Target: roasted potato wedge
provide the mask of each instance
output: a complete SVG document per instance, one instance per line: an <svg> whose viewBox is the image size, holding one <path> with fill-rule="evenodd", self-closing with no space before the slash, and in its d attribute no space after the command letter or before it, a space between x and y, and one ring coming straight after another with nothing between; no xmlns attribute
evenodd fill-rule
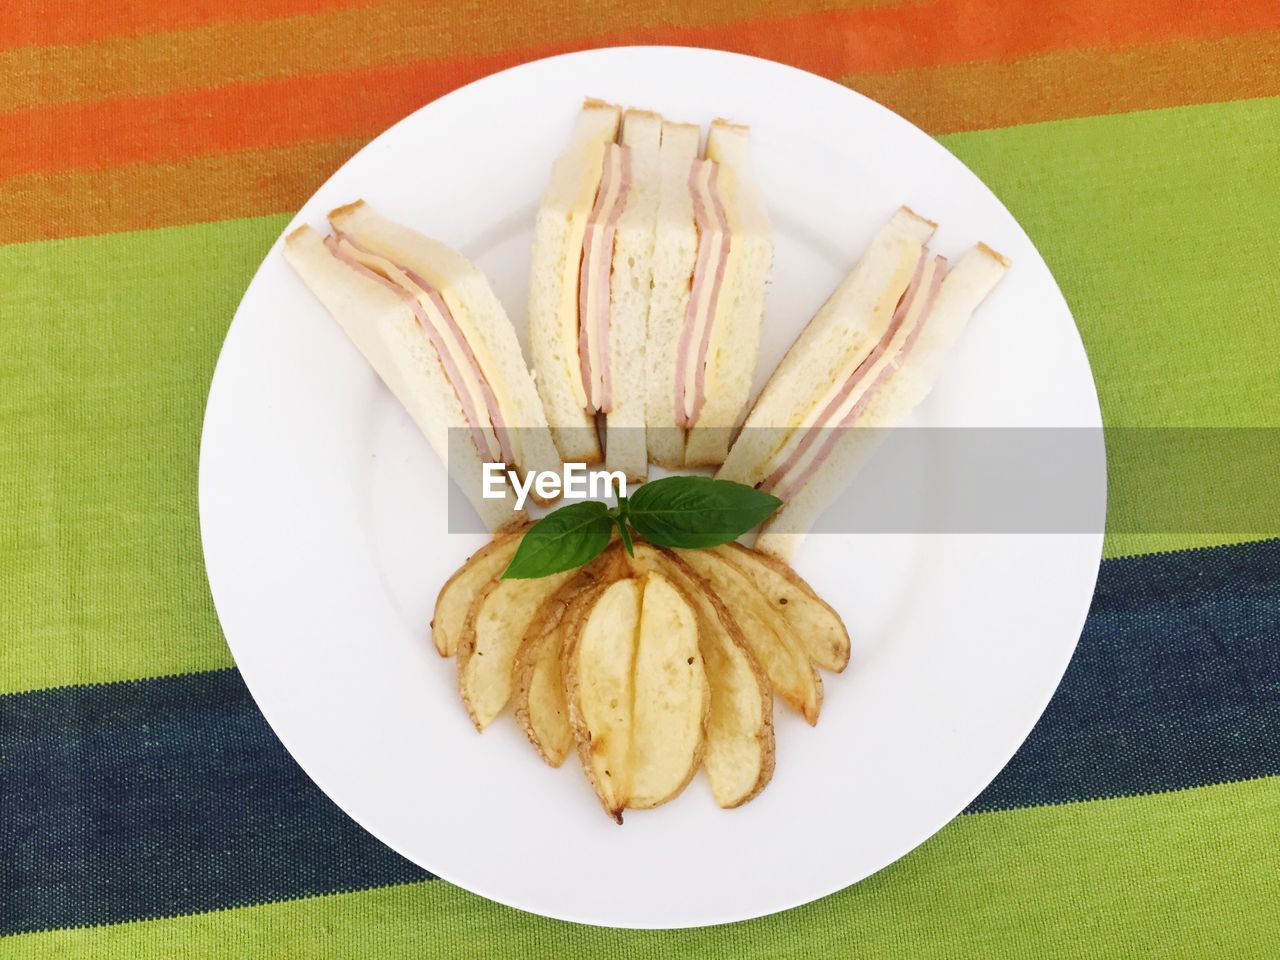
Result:
<svg viewBox="0 0 1280 960"><path fill-rule="evenodd" d="M464 631L468 615L478 594L503 572L511 560L524 532L523 528L515 532L496 535L494 540L472 555L447 581L438 595L430 626L434 643L441 656L452 656L456 652L459 639Z"/></svg>
<svg viewBox="0 0 1280 960"><path fill-rule="evenodd" d="M699 643L710 692L710 703L703 760L716 804L724 808L738 807L759 793L772 777L775 762L772 693L767 676L751 654L736 620L704 580L673 553L644 543L637 543L633 566L640 571L657 570L684 587L698 617Z"/></svg>
<svg viewBox="0 0 1280 960"><path fill-rule="evenodd" d="M737 568L705 550L682 550L675 553L701 576L731 611L752 654L768 676L774 692L795 709L812 725L817 722L822 699L822 682L801 643L787 624L774 614L772 606L749 578Z"/></svg>
<svg viewBox="0 0 1280 960"><path fill-rule="evenodd" d="M656 571L642 577L641 607L634 652L630 807L653 808L678 796L692 778L702 760L710 695L699 644L698 617L685 589Z"/></svg>
<svg viewBox="0 0 1280 960"><path fill-rule="evenodd" d="M607 814L621 824L624 809L654 807L677 797L701 765L706 771L718 806L736 807L758 794L772 777L775 761L772 694L776 693L814 725L822 702L822 683L815 666L840 671L849 663L850 640L841 618L785 563L735 544L703 550L669 550L638 541L630 558L618 540L587 567L534 580L499 580L528 526L498 536L463 565L441 589L432 621L433 639L442 656L456 653L459 691L474 725L482 732L511 701L518 722L541 757L558 767L575 745L585 772Z"/></svg>
<svg viewBox="0 0 1280 960"><path fill-rule="evenodd" d="M572 626L565 646L562 665L569 716L582 765L606 812L619 823L631 797L631 760L633 681L636 635L640 624L642 584L639 578L627 577L593 588L580 616Z"/></svg>
<svg viewBox="0 0 1280 960"><path fill-rule="evenodd" d="M708 584L677 556L666 554L685 580L699 610L700 642L711 693L711 705L703 763L717 804L726 808L736 807L758 794L771 779L775 763L775 742L771 685L764 670L755 659L736 619Z"/></svg>
<svg viewBox="0 0 1280 960"><path fill-rule="evenodd" d="M561 665L561 657L567 630L577 611L590 597L590 589L599 582L596 571L589 566L581 571L544 602L522 640L514 661L512 702L516 719L539 754L553 767L560 767L573 744L573 732L570 725Z"/></svg>
<svg viewBox="0 0 1280 960"><path fill-rule="evenodd" d="M737 542L711 549L707 552L733 565L753 583L777 616L782 619L816 666L840 673L847 666L850 655L850 636L841 618L789 565L774 557L750 549Z"/></svg>
<svg viewBox="0 0 1280 960"><path fill-rule="evenodd" d="M515 657L521 642L544 602L558 591L574 574L570 571L537 579L523 580L491 580L479 593L473 603L457 645L458 691L477 729L481 731L498 716L510 698Z"/></svg>
<svg viewBox="0 0 1280 960"><path fill-rule="evenodd" d="M706 747L703 762L715 802L722 808L736 808L756 796L771 780L775 766L775 743L771 686L744 642L733 636L739 629L734 621L733 627L711 632L703 643L704 663L712 693L712 710L709 718Z"/></svg>

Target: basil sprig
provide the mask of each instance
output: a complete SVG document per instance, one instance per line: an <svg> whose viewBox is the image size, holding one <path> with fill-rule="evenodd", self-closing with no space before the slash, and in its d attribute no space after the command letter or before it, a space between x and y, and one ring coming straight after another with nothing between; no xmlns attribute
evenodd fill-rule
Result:
<svg viewBox="0 0 1280 960"><path fill-rule="evenodd" d="M771 494L735 482L699 476L671 476L640 486L628 502L626 516L632 528L646 540L657 546L692 549L712 547L730 542L772 515L781 505L781 500Z"/></svg>
<svg viewBox="0 0 1280 960"><path fill-rule="evenodd" d="M699 476L674 476L641 485L630 498L620 494L616 508L608 508L600 501L583 501L561 506L533 524L525 534L502 579L532 579L570 570L589 562L607 548L615 526L628 553L633 553L633 533L657 546L690 549L707 548L731 542L773 514L782 502L775 496L735 482Z"/></svg>
<svg viewBox="0 0 1280 960"><path fill-rule="evenodd" d="M599 501L580 501L558 508L533 524L524 535L510 563L502 575L502 579L532 579L573 569L590 561L603 552L610 542L614 523L605 504Z"/></svg>

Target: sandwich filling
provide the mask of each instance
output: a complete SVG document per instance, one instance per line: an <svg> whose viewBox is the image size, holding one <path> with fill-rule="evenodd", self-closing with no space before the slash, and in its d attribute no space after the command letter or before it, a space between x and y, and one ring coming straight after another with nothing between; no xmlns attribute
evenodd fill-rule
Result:
<svg viewBox="0 0 1280 960"><path fill-rule="evenodd" d="M582 380L590 411L610 412L612 405L612 388L609 358L610 284L616 227L626 204L631 185L631 163L629 149L612 143L606 145L601 178L594 204L586 221L579 272L578 347Z"/></svg>
<svg viewBox="0 0 1280 960"><path fill-rule="evenodd" d="M382 284L399 295L412 310L419 327L431 344L440 361L447 380L458 398L473 440L483 459L515 466L516 460L510 437L493 389L464 334L439 290L414 272L360 246L343 234L325 237L325 245L335 257L362 274Z"/></svg>
<svg viewBox="0 0 1280 960"><path fill-rule="evenodd" d="M675 421L681 427L692 427L696 422L706 401L706 369L708 348L722 290L730 249L730 227L724 203L718 189L719 163L695 159L691 165L689 183L698 235L697 250L685 320L678 343L675 394Z"/></svg>
<svg viewBox="0 0 1280 960"><path fill-rule="evenodd" d="M794 434L775 459L778 465L759 486L785 501L801 488L830 455L843 429L853 426L868 405L908 356L928 318L947 268L946 258L933 255L925 248L921 253L913 277L898 303L884 334L824 405L812 425Z"/></svg>

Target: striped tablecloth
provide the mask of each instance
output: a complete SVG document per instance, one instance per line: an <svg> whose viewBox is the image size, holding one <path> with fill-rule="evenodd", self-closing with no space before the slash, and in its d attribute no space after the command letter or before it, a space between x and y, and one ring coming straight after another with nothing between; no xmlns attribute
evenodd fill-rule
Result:
<svg viewBox="0 0 1280 960"><path fill-rule="evenodd" d="M623 42L725 47L784 61L840 80L895 109L938 137L992 187L1031 234L1063 287L1085 338L1109 427L1280 427L1280 5L1274 0L817 0L585 3L376 0L6 0L0 7L0 867L0 957L961 957L1275 957L1280 955L1280 542L1263 533L1112 534L1091 616L1065 682L1023 750L968 812L903 860L858 886L782 915L728 927L671 933L608 932L534 918L436 881L361 832L303 776L265 725L233 667L208 595L197 532L196 456L203 405L219 344L248 278L292 211L365 140L427 100L493 70L558 51ZM1188 454L1178 469L1191 496L1280 498L1280 484L1239 486L1229 457ZM1112 518L1149 506L1131 471L1112 469Z"/></svg>

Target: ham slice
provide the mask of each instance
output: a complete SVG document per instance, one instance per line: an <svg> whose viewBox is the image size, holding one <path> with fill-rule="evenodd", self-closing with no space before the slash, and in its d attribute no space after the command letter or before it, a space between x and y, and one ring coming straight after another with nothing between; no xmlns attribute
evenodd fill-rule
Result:
<svg viewBox="0 0 1280 960"><path fill-rule="evenodd" d="M689 183L698 235L698 246L685 321L677 348L675 420L681 427L692 427L697 420L705 403L705 382L707 355L730 252L730 226L718 185L719 165L712 161L695 159L691 165Z"/></svg>
<svg viewBox="0 0 1280 960"><path fill-rule="evenodd" d="M334 256L358 271L394 291L410 306L419 325L439 357L447 379L458 398L474 443L482 457L515 466L515 459L510 436L493 390L464 334L440 292L417 274L360 246L343 233L324 238L326 246Z"/></svg>
<svg viewBox="0 0 1280 960"><path fill-rule="evenodd" d="M608 413L611 409L611 373L609 361L610 282L616 225L625 207L631 184L630 150L615 144L606 144L601 181L585 228L579 278L579 310L578 327L580 364L583 383L590 410Z"/></svg>
<svg viewBox="0 0 1280 960"><path fill-rule="evenodd" d="M899 302L883 335L789 452L784 449L780 464L760 486L785 501L806 482L830 455L843 429L853 426L871 401L908 355L929 315L946 271L946 259L941 256L931 257L926 248L922 253L911 281Z"/></svg>

